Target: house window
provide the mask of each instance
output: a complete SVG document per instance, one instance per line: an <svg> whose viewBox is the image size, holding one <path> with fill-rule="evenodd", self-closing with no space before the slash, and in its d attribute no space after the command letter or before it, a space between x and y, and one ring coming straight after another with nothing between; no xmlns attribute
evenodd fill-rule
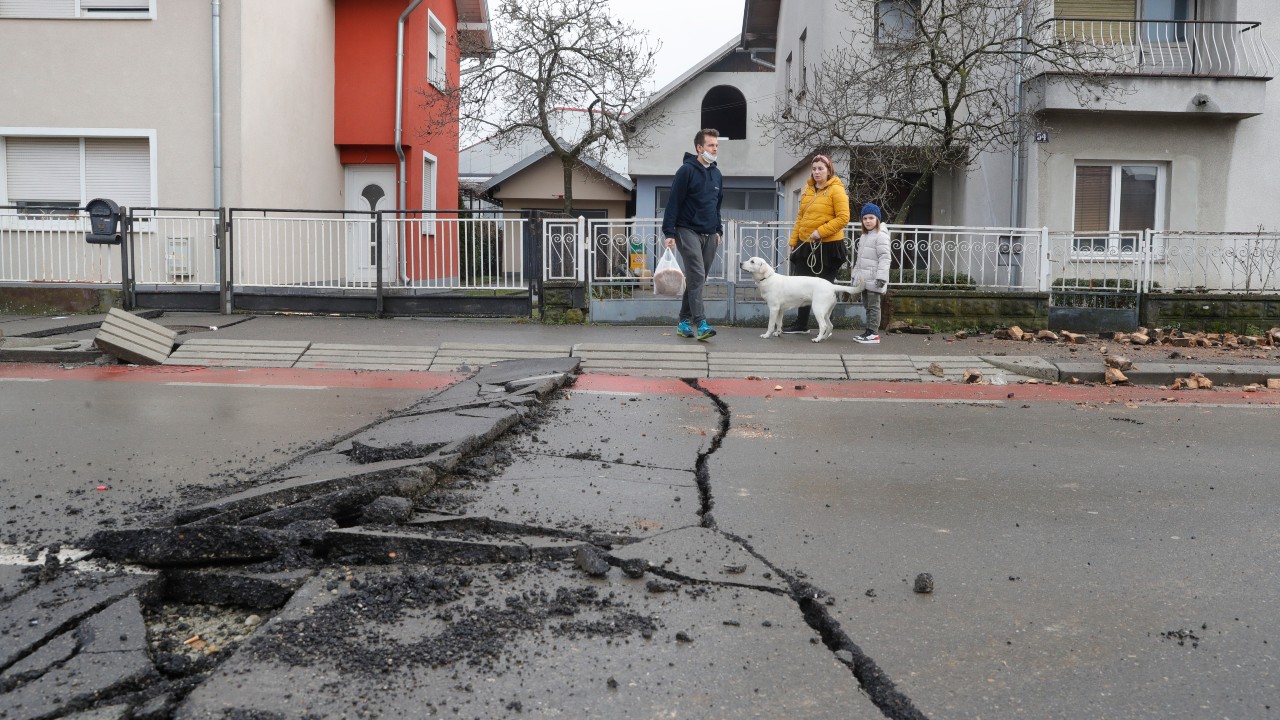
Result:
<svg viewBox="0 0 1280 720"><path fill-rule="evenodd" d="M799 40L798 52L799 72L799 92L802 94L806 92L807 88L806 46L807 42L807 27L801 34Z"/></svg>
<svg viewBox="0 0 1280 720"><path fill-rule="evenodd" d="M747 123L747 106L745 96L736 87L721 85L710 89L703 98L701 108L701 128L717 128L722 140L746 139Z"/></svg>
<svg viewBox="0 0 1280 720"><path fill-rule="evenodd" d="M144 207L153 205L150 143L147 138L117 137L36 137L8 136L0 139L3 149L0 153L0 177L3 181L0 205L13 205L29 210L28 214L72 214L93 198L109 198L123 207Z"/></svg>
<svg viewBox="0 0 1280 720"><path fill-rule="evenodd" d="M436 157L424 151L422 169L422 203L421 207L424 211L422 215L422 235L435 235L434 221L436 215L425 210L435 210L437 203L437 185L438 175L437 171L438 165Z"/></svg>
<svg viewBox="0 0 1280 720"><path fill-rule="evenodd" d="M1074 213L1075 250L1082 252L1133 252L1136 248L1136 240L1140 232L1147 229L1161 229L1164 207L1165 167L1156 164L1088 163L1076 165Z"/></svg>
<svg viewBox="0 0 1280 720"><path fill-rule="evenodd" d="M443 90L446 82L445 64L446 36L444 27L432 12L428 12L427 63L427 78L430 83L437 88Z"/></svg>
<svg viewBox="0 0 1280 720"><path fill-rule="evenodd" d="M94 19L152 19L155 15L154 0L0 0L0 18L61 19L89 18Z"/></svg>
<svg viewBox="0 0 1280 720"><path fill-rule="evenodd" d="M785 62L785 97L786 103L785 112L789 112L792 104L794 94L793 77L793 56L789 53Z"/></svg>
<svg viewBox="0 0 1280 720"><path fill-rule="evenodd" d="M917 36L917 20L920 9L920 0L880 0L876 7L876 43L893 44L914 40Z"/></svg>

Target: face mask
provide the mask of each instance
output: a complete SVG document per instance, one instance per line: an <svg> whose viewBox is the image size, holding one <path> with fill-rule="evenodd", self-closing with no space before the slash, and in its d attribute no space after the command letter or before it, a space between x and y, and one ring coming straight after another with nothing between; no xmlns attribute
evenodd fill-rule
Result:
<svg viewBox="0 0 1280 720"><path fill-rule="evenodd" d="M708 151L704 150L701 154L702 159L709 164L715 162L717 158L717 154L713 154Z"/></svg>

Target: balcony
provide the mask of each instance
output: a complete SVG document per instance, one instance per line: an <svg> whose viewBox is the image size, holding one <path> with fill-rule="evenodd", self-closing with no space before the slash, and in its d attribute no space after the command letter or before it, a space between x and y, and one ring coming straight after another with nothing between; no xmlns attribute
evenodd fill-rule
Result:
<svg viewBox="0 0 1280 720"><path fill-rule="evenodd" d="M1041 73L1028 83L1029 98L1034 109L1066 111L1097 110L1126 113L1161 114L1196 114L1221 118L1246 118L1264 112L1266 82L1274 76L1280 61L1264 40L1259 22L1203 21L1165 21L1092 18L1054 18L1038 26L1043 41L1076 45L1077 73L1110 77L1119 93L1117 97L1092 96L1083 100L1064 83L1054 81L1065 74L1059 69Z"/></svg>

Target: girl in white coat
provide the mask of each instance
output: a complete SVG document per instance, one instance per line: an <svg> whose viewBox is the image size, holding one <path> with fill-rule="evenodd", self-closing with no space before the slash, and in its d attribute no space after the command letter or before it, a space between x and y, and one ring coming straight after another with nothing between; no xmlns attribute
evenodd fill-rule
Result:
<svg viewBox="0 0 1280 720"><path fill-rule="evenodd" d="M883 225L881 208L872 203L866 203L861 212L862 233L858 243L858 251L851 275L852 285L855 289L861 287L863 304L866 311L866 326L863 332L853 338L857 342L877 345L880 341L878 330L881 320L881 297L887 292L890 266L890 238L887 228Z"/></svg>

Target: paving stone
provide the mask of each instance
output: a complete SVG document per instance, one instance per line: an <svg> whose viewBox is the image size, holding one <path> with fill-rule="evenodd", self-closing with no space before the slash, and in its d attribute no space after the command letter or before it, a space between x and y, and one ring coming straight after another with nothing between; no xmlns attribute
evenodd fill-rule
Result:
<svg viewBox="0 0 1280 720"><path fill-rule="evenodd" d="M63 571L50 582L37 586L19 595L0 609L0 669L7 668L49 639L72 627L83 618L130 594L155 592L159 587L159 577L154 573L115 574Z"/></svg>
<svg viewBox="0 0 1280 720"><path fill-rule="evenodd" d="M98 700L117 688L126 687L156 675L148 653L145 624L138 598L130 594L83 621L73 632L79 650L64 662L51 667L36 679L25 683L5 694L3 702L7 709L6 720L23 720L53 716L64 713L69 708Z"/></svg>
<svg viewBox="0 0 1280 720"><path fill-rule="evenodd" d="M428 371L438 349L433 346L400 346L312 343L297 361L293 367L321 369L352 369L410 371Z"/></svg>
<svg viewBox="0 0 1280 720"><path fill-rule="evenodd" d="M796 379L846 379L848 374L840 354L797 354L714 352L708 355L708 376L713 377L739 377L754 376Z"/></svg>
<svg viewBox="0 0 1280 720"><path fill-rule="evenodd" d="M886 355L842 354L849 380L878 380L919 381L921 377L910 357L905 355Z"/></svg>
<svg viewBox="0 0 1280 720"><path fill-rule="evenodd" d="M432 371L454 371L464 367L474 369L503 361L520 360L555 359L568 357L570 353L569 346L547 345L515 345L493 344L455 343L447 342L441 344L436 353L431 366Z"/></svg>
<svg viewBox="0 0 1280 720"><path fill-rule="evenodd" d="M311 344L306 341L241 340L210 338L192 338L182 343L163 364L170 365L233 367L292 367Z"/></svg>
<svg viewBox="0 0 1280 720"><path fill-rule="evenodd" d="M170 356L178 335L176 331L116 308L112 308L104 319L94 340L95 344L105 352L128 362L141 365L155 365L164 363Z"/></svg>
<svg viewBox="0 0 1280 720"><path fill-rule="evenodd" d="M177 566L229 562L243 562L264 560L276 557L282 549L282 540L276 533L260 528L225 525L203 525L199 526L100 530L88 540L87 546L116 561L132 562L156 566Z"/></svg>

